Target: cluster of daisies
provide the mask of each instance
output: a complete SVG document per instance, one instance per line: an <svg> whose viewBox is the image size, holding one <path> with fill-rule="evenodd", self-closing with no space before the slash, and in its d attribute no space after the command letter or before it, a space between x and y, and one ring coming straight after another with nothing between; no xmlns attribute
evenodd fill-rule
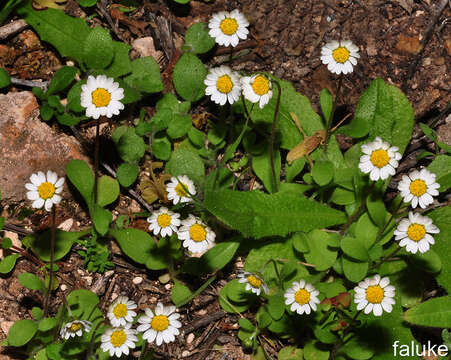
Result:
<svg viewBox="0 0 451 360"><path fill-rule="evenodd" d="M214 246L216 234L200 219L190 214L185 220L180 220L180 214L174 212L169 210L165 207L161 207L146 220L150 223L148 229L155 235L159 235L162 237L171 236L174 232L182 242L183 247L187 248L190 253L202 253ZM172 177L170 182L166 186L168 199L172 201L174 205L181 203L188 203L193 201L192 196L196 194L196 189L194 183L185 175L177 177Z"/></svg>
<svg viewBox="0 0 451 360"><path fill-rule="evenodd" d="M138 338L137 336L138 332L142 333L142 338L149 343L155 342L159 347L162 343L169 343L174 341L176 336L180 334L179 329L182 325L179 320L180 316L176 311L176 306L165 306L159 301L154 309L146 308L145 315L140 316L137 321L140 325L135 329L131 328L137 313L133 310L137 308L137 304L125 296L119 296L109 307L107 315L112 327L108 328L101 337L101 349L105 352L109 352L109 355L118 357L129 354L130 349L135 348ZM92 323L85 320L75 320L64 325L60 332L60 336L66 340L73 337L79 337L83 335L83 332L89 333L92 327Z"/></svg>
<svg viewBox="0 0 451 360"><path fill-rule="evenodd" d="M373 142L362 145L361 149L364 155L360 159L359 168L364 173L369 174L370 179L374 181L383 180L396 173L396 169L402 156L398 151L398 147L392 146L377 136ZM436 234L441 231L435 226L430 218L414 212L409 212L408 217L402 219L394 232L395 240L399 241L399 246L405 247L406 251L414 254L418 252L425 253L435 241L431 234ZM413 170L407 175L403 175L401 180L398 185L398 189L405 203L410 202L413 209L419 206L423 209L434 202L433 197L439 194L438 190L440 186L436 181L436 175L423 168L420 170Z"/></svg>
<svg viewBox="0 0 451 360"><path fill-rule="evenodd" d="M360 282L354 289L355 293L354 297L354 301L357 305L357 310L364 310L365 315L371 312L376 316L381 316L384 311L391 312L392 308L395 303L395 287L391 285L388 277L381 278L379 275L367 278ZM317 306L320 302L319 297L319 292L311 283L307 283L303 278L298 282L293 282L291 287L286 290L284 294L286 305L290 306L290 310L299 314L309 314L313 311L317 311ZM268 293L268 288L260 275L253 273L243 272L237 275L239 283L246 283L245 290L255 293L258 297L263 289L264 294Z"/></svg>

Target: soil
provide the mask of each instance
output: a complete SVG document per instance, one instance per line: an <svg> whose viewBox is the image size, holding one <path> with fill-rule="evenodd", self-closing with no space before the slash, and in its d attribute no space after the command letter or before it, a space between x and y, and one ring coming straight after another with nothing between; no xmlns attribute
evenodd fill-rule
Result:
<svg viewBox="0 0 451 360"><path fill-rule="evenodd" d="M101 25L109 29L115 38L131 44L135 39L150 36L154 38L156 49L165 54L158 61L167 75L175 62L186 28L198 21L208 22L210 15L221 10L241 9L249 19L252 36L238 47L247 52L233 61L232 68L248 72L268 71L285 80L291 81L297 90L307 96L315 109L319 109L319 91L325 87L335 94L337 79L320 61L320 49L327 41L339 38L350 39L359 46L361 57L353 73L344 78L340 109L343 115L353 111L360 95L375 78L379 77L404 90L414 109L416 122L428 122L436 129L442 128L442 139L450 138L451 127L444 122L450 111L451 91L451 6L447 6L438 15L437 8L442 1L420 0L242 0L205 2L193 0L186 6L177 5L174 1L145 3L136 10L121 17L107 16L110 4L100 0L97 9L99 16L87 20L90 25ZM242 267L242 259L238 259L218 274L218 279L190 303L180 309L185 330L176 342L164 347L155 348L157 359L250 359L250 355L244 353L237 336L238 316L224 313L218 304L217 293L224 284L235 276L236 270ZM100 275L86 271L76 246L64 260L58 263L60 285L52 298L50 313L56 312L64 295L77 288L91 289L101 297L103 311L117 295L126 295L138 303L140 308L155 305L157 301L168 302L172 283L162 283L158 277L164 273L150 272L123 257L116 245L111 244L115 269ZM32 30L26 29L0 44L0 66L6 68L11 76L25 80L49 80L56 69L66 62L47 43L42 43ZM37 292L25 289L18 283L17 275L23 272L31 272L43 278L43 274L38 265L26 258L21 258L12 273L0 277L0 340L4 339L13 321L31 317L32 306L42 306L43 299ZM30 217L22 217L25 204L2 204L7 223L28 231L43 230L50 222L43 212L37 211ZM59 223L69 219L73 220L72 231L87 226L85 210L70 200L63 203L58 218ZM116 215L144 211L137 202L124 195L118 203ZM407 152L413 154L430 146L417 130ZM261 341L267 353L275 359L282 343L267 339ZM78 17L88 17L74 0L68 0L65 12ZM0 359L17 359L22 358L11 349L2 349ZM406 171L413 167L412 156L406 156L401 168ZM221 60L222 49L217 49L211 60L212 64ZM173 31L168 33L163 25L169 23ZM344 148L349 139L341 138L341 144ZM19 85L16 90L30 90ZM105 131L110 132L112 124L108 124ZM254 317L250 311L243 316ZM137 221L133 225L144 226ZM131 56L138 56L135 50Z"/></svg>

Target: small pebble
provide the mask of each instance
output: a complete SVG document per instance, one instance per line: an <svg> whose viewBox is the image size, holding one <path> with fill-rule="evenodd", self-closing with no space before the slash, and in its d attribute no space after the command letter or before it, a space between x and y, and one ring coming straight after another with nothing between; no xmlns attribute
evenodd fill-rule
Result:
<svg viewBox="0 0 451 360"><path fill-rule="evenodd" d="M67 285L63 284L60 286L61 291L62 290L63 291L67 290Z"/></svg>
<svg viewBox="0 0 451 360"><path fill-rule="evenodd" d="M138 285L142 283L143 282L143 278L139 276L137 277L136 277L131 281L136 285Z"/></svg>
<svg viewBox="0 0 451 360"><path fill-rule="evenodd" d="M165 285L165 289L170 290L173 286L173 285L168 283L168 284Z"/></svg>
<svg viewBox="0 0 451 360"><path fill-rule="evenodd" d="M192 333L191 333L187 336L186 343L188 344L192 343L195 337L196 336Z"/></svg>
<svg viewBox="0 0 451 360"><path fill-rule="evenodd" d="M186 357L190 356L190 352L187 350L186 350L182 352L182 357Z"/></svg>

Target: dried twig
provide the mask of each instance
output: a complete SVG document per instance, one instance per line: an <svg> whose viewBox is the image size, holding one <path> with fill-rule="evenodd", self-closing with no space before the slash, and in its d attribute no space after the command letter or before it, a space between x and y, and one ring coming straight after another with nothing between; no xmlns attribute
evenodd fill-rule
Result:
<svg viewBox="0 0 451 360"><path fill-rule="evenodd" d="M222 311L218 311L210 315L207 315L203 317L196 320L191 321L191 323L184 327L184 333L187 334L195 330L221 318L225 316L226 312Z"/></svg>
<svg viewBox="0 0 451 360"><path fill-rule="evenodd" d="M1 27L0 28L0 40L3 40L16 33L21 31L27 27L29 25L25 22L26 21L21 19L12 22Z"/></svg>
<svg viewBox="0 0 451 360"><path fill-rule="evenodd" d="M46 91L48 86L48 81L38 81L28 80L24 80L17 78L11 77L11 83L15 85L25 86L28 87L38 87L42 89L44 91Z"/></svg>

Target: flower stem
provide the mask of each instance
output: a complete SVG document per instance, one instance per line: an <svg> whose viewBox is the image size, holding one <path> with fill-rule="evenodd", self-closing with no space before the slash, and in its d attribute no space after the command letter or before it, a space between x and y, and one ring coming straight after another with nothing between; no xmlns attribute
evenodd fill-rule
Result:
<svg viewBox="0 0 451 360"><path fill-rule="evenodd" d="M99 155L100 143L99 134L100 122L100 118L96 120L96 128L95 143L94 164L94 189L93 193L94 199L94 204L96 204L98 199L98 181L99 173L98 175L99 167Z"/></svg>
<svg viewBox="0 0 451 360"><path fill-rule="evenodd" d="M397 248L391 253L379 261L378 263L374 264L371 269L377 268L385 262L391 258L401 250L401 247L398 242L397 247Z"/></svg>
<svg viewBox="0 0 451 360"><path fill-rule="evenodd" d="M49 305L52 288L53 282L53 276L54 254L55 240L56 220L56 205L52 207L51 215L52 219L51 231L50 246L50 265L49 282L45 300L44 305L44 309L43 313L45 318L48 315Z"/></svg>
<svg viewBox="0 0 451 360"><path fill-rule="evenodd" d="M331 113L329 119L326 119L327 123L326 132L326 136L324 146L324 150L326 153L331 131L330 131L333 120L337 106L340 93L342 86L343 74L340 74L339 77L337 89L333 104Z"/></svg>
<svg viewBox="0 0 451 360"><path fill-rule="evenodd" d="M401 200L392 213L389 219L385 224L384 226L379 232L376 239L375 243L379 242L392 221L398 213L401 207L402 207L403 201Z"/></svg>
<svg viewBox="0 0 451 360"><path fill-rule="evenodd" d="M281 97L281 88L280 84L276 81L271 82L277 85L278 89L278 95L275 109L270 138L270 149L269 147L270 155L271 166L273 181L273 189L275 193L278 192L278 185L277 176L275 168L274 149L275 134L276 132L277 126L277 122Z"/></svg>

